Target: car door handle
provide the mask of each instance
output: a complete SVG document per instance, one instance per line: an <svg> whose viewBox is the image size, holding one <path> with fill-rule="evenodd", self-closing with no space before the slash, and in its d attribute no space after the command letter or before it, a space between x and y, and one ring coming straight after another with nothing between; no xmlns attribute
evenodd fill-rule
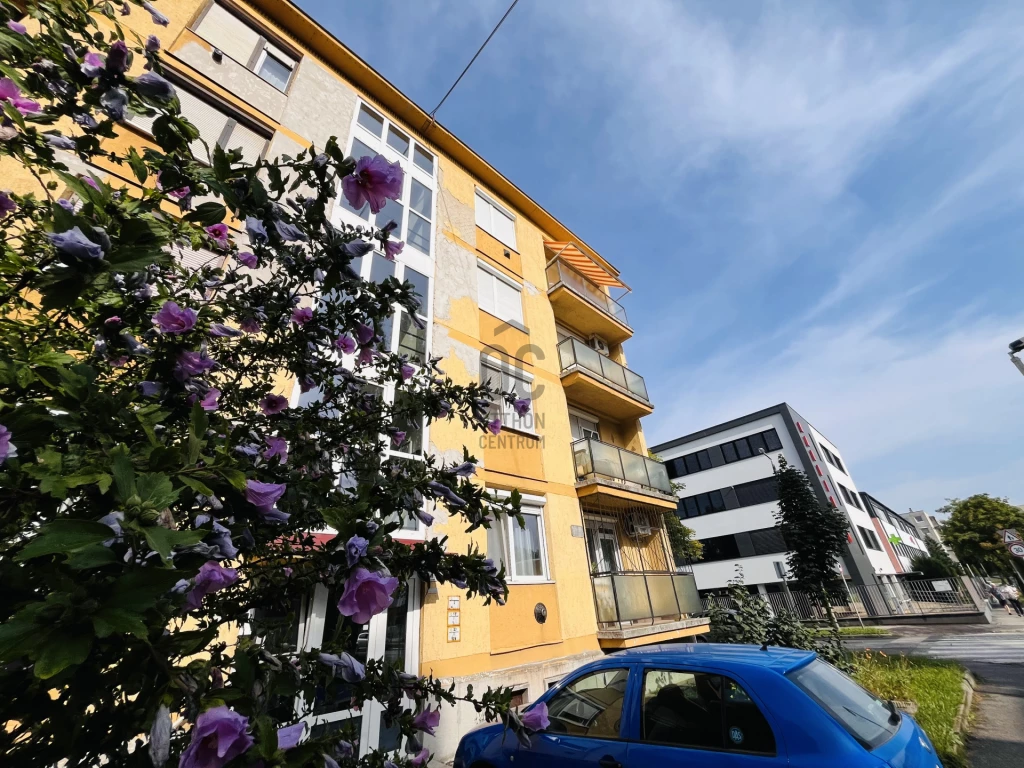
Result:
<svg viewBox="0 0 1024 768"><path fill-rule="evenodd" d="M602 768L622 768L622 764L620 762L610 755L606 755L599 759L598 765Z"/></svg>

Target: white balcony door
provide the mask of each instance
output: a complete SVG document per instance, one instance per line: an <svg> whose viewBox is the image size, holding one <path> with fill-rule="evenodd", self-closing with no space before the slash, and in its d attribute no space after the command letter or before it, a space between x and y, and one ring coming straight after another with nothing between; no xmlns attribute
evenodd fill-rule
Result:
<svg viewBox="0 0 1024 768"><path fill-rule="evenodd" d="M585 417L570 413L570 418L571 432L573 440L588 439L599 440L600 438L598 422Z"/></svg>
<svg viewBox="0 0 1024 768"><path fill-rule="evenodd" d="M601 573L607 573L621 570L620 563L618 539L614 522L591 519L587 519L586 524L586 537L592 572Z"/></svg>

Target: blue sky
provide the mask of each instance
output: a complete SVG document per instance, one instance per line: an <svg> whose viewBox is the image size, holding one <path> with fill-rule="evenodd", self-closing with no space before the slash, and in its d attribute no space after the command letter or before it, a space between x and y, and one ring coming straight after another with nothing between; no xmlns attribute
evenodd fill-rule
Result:
<svg viewBox="0 0 1024 768"><path fill-rule="evenodd" d="M631 368L645 376L658 410L644 425L651 445L785 399L837 444L858 485L897 510L938 508L946 499L986 491L1024 504L1024 380L1006 359L1006 343L1024 333L1022 236L1024 191L1024 8L1017 3L677 2L672 0L523 0L439 114L438 119L619 267L634 293L623 301L637 336L626 345ZM505 9L508 0L376 0L372 3L299 0L306 10L427 110L434 106Z"/></svg>

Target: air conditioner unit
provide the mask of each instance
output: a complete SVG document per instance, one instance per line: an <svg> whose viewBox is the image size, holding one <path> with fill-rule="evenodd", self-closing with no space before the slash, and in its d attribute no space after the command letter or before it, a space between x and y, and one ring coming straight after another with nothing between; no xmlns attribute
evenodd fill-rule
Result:
<svg viewBox="0 0 1024 768"><path fill-rule="evenodd" d="M645 538L652 535L652 528L646 516L640 513L635 512L626 515L624 521L625 528L627 535L633 538Z"/></svg>
<svg viewBox="0 0 1024 768"><path fill-rule="evenodd" d="M595 334L590 336L588 340L588 345L593 349L604 355L608 355L610 350L607 342L599 336Z"/></svg>

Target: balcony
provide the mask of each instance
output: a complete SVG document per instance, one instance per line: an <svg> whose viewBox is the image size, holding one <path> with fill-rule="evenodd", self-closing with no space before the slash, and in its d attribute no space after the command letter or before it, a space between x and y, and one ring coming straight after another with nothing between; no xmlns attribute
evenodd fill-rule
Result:
<svg viewBox="0 0 1024 768"><path fill-rule="evenodd" d="M666 468L662 463L641 455L595 439L586 438L572 442L572 447L577 481L576 486L580 497L598 494L627 499L634 498L647 499L660 507L675 508L678 502L672 491Z"/></svg>
<svg viewBox="0 0 1024 768"><path fill-rule="evenodd" d="M569 338L558 344L558 350L563 387L569 400L584 406L590 410L620 421L649 415L653 410L643 378L625 367L592 349L574 338Z"/></svg>
<svg viewBox="0 0 1024 768"><path fill-rule="evenodd" d="M560 259L551 260L546 269L549 297L557 319L584 335L597 334L611 344L621 343L631 337L633 332L628 324L625 309L600 286Z"/></svg>

